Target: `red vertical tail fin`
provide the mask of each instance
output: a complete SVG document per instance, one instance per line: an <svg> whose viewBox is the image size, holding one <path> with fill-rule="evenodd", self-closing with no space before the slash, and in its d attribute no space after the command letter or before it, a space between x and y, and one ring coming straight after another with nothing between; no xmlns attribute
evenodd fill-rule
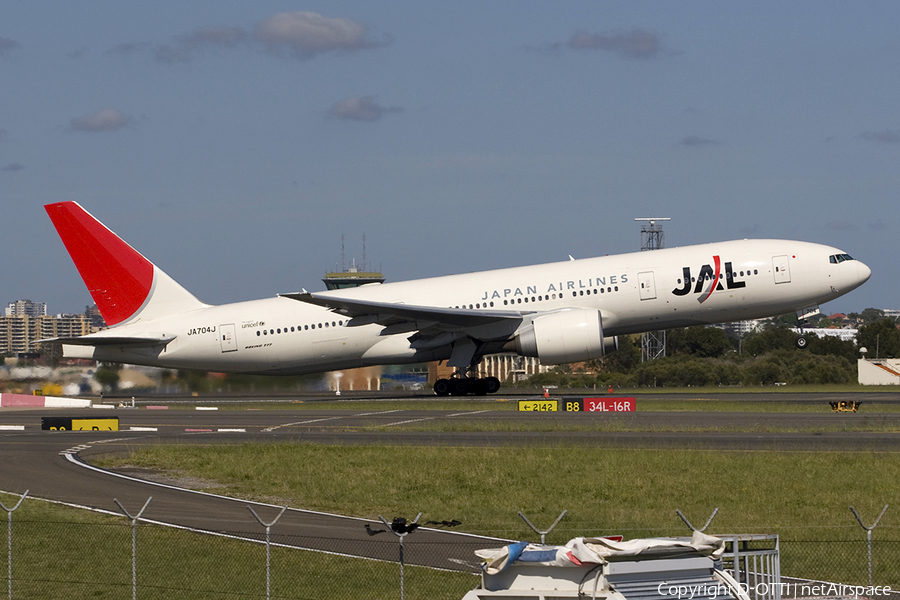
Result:
<svg viewBox="0 0 900 600"><path fill-rule="evenodd" d="M132 320L140 315L141 319L153 318L174 312L202 308L203 304L75 202L62 202L44 206L105 321L110 326Z"/></svg>

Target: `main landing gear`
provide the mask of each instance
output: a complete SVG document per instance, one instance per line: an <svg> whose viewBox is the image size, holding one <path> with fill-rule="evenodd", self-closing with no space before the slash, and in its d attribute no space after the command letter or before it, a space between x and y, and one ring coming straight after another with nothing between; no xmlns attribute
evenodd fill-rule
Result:
<svg viewBox="0 0 900 600"><path fill-rule="evenodd" d="M496 393L500 388L500 382L498 378L494 377L481 378L471 377L463 377L459 374L455 374L454 376L448 379L438 379L434 385L434 391L437 396L461 396L472 394L479 396Z"/></svg>

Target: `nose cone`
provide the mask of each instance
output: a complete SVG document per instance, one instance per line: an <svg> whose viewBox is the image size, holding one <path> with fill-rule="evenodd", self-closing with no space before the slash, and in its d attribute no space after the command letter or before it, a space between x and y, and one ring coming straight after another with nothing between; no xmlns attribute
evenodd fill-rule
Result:
<svg viewBox="0 0 900 600"><path fill-rule="evenodd" d="M871 269L865 264L860 261L856 261L857 263L857 286L863 284L870 278L871 274Z"/></svg>

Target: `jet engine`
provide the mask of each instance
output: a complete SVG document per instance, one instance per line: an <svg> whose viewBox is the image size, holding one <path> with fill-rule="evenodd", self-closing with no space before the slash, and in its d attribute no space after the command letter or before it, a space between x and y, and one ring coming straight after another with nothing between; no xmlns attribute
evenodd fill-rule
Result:
<svg viewBox="0 0 900 600"><path fill-rule="evenodd" d="M617 348L617 339L613 337L604 338L600 312L592 309L568 309L538 316L515 332L516 349L520 355L538 357L542 364L562 364L596 359Z"/></svg>

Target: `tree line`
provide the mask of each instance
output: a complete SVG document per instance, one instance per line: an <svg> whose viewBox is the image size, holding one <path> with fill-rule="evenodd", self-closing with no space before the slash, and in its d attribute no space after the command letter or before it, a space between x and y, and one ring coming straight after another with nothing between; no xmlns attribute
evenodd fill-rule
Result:
<svg viewBox="0 0 900 600"><path fill-rule="evenodd" d="M689 387L712 386L768 386L778 384L849 384L857 382L857 363L861 347L866 349L868 358L900 358L900 330L895 319L885 318L879 309L867 309L861 314L870 321L858 328L856 341L846 341L834 336L807 335L809 345L801 350L795 345L798 335L789 328L790 316L774 319L770 327L740 337L732 335L720 328L701 326L666 331L666 356L655 360L641 362L640 336L619 336L619 350L598 360L555 367L548 372L535 375L522 384L527 386L588 387Z"/></svg>

